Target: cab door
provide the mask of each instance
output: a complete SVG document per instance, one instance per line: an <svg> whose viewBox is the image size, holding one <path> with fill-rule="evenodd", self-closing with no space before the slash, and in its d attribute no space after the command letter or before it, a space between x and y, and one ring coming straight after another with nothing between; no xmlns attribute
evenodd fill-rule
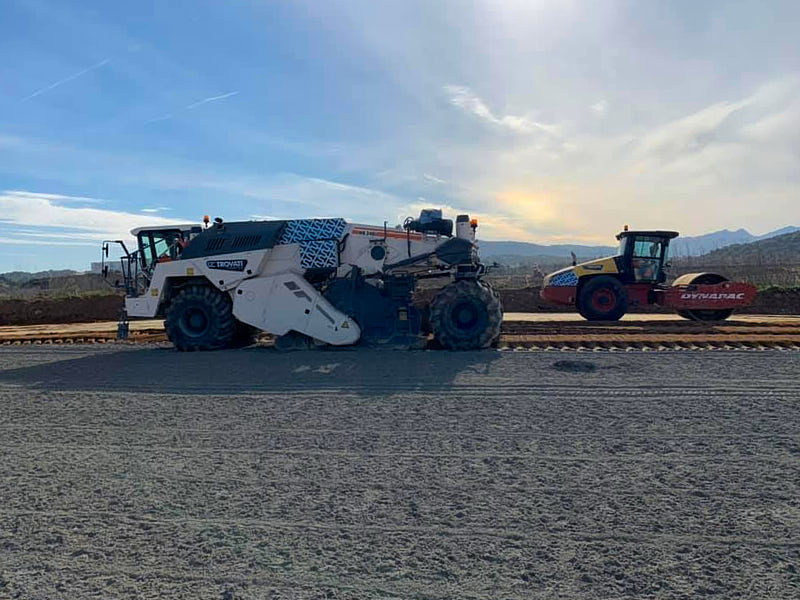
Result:
<svg viewBox="0 0 800 600"><path fill-rule="evenodd" d="M634 238L632 246L631 259L631 267L633 278L636 283L662 283L666 278L663 267L668 244L663 238L652 236L642 236Z"/></svg>

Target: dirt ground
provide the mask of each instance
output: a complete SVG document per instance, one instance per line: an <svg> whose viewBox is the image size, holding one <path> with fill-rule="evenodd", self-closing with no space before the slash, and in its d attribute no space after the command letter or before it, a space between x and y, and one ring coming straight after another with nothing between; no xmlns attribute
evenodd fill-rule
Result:
<svg viewBox="0 0 800 600"><path fill-rule="evenodd" d="M67 298L0 299L0 326L72 323L82 323L117 320L123 307L122 296L111 295L95 296ZM800 314L800 289L771 289L760 293L752 306L745 310L737 311L742 314ZM506 312L574 312L570 310L549 304L540 299L538 287L524 289L498 289ZM655 306L633 308L630 313L667 313L674 314L674 311ZM423 305L432 299L436 290L426 289L417 293L417 303Z"/></svg>
<svg viewBox="0 0 800 600"><path fill-rule="evenodd" d="M101 321L117 320L123 307L123 300L121 296L113 295L90 295L81 297L54 298L14 299L0 299L0 326L11 325L23 325L69 323L81 323Z"/></svg>
<svg viewBox="0 0 800 600"><path fill-rule="evenodd" d="M374 599L413 598L793 598L800 596L800 396L797 352L612 353L323 351L282 354L263 348L187 355L152 346L0 347L0 598Z"/></svg>

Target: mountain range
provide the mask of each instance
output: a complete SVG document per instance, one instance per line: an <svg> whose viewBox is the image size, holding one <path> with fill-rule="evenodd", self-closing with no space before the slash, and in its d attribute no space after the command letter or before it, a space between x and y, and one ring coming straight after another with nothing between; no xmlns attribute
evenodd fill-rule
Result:
<svg viewBox="0 0 800 600"><path fill-rule="evenodd" d="M501 262L516 258L537 259L570 258L572 251L579 260L616 254L616 246L595 246L568 244L547 245L524 242L494 241L480 241L480 253L483 260L491 260ZM734 231L726 229L698 236L678 237L670 243L670 252L673 257L699 256L736 244L746 244L800 231L800 227L788 226L757 236L742 228Z"/></svg>
<svg viewBox="0 0 800 600"><path fill-rule="evenodd" d="M730 245L713 251L705 256L709 263L751 265L796 265L800 259L800 231L795 231L774 237L760 239L754 242Z"/></svg>

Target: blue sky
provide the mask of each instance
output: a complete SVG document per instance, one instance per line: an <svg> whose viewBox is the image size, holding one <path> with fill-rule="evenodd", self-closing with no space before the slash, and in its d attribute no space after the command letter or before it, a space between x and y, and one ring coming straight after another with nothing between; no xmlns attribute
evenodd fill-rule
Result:
<svg viewBox="0 0 800 600"><path fill-rule="evenodd" d="M496 0L480 1L158 1L1 0L0 7L0 270L86 267L99 256L99 241L149 223L198 221L206 213L232 219L342 216L359 222L394 223L428 205L478 215L483 238L549 242L608 243L622 226L673 228L690 235L717 229L747 227L757 234L800 221L800 2Z"/></svg>

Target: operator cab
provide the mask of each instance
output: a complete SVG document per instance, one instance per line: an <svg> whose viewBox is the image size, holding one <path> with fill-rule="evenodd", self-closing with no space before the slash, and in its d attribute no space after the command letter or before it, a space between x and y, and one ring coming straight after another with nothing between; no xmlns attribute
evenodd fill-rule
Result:
<svg viewBox="0 0 800 600"><path fill-rule="evenodd" d="M666 272L665 268L668 264L668 252L670 240L678 236L678 232L670 231L628 231L627 228L616 236L620 243L618 255L620 270L630 282L641 283L664 283L666 279Z"/></svg>
<svg viewBox="0 0 800 600"><path fill-rule="evenodd" d="M178 260L183 249L193 237L201 232L202 228L197 225L170 225L162 227L134 229L131 233L137 238L139 265L143 272L151 273L157 263Z"/></svg>

